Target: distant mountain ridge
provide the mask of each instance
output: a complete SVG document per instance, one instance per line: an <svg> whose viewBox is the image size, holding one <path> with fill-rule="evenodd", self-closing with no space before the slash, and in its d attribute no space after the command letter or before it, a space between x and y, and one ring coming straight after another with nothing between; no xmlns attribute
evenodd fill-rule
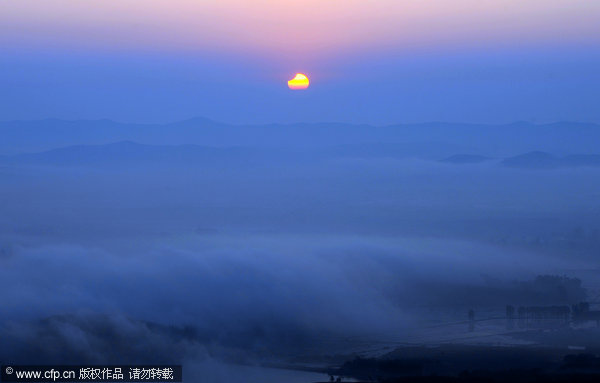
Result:
<svg viewBox="0 0 600 383"><path fill-rule="evenodd" d="M420 155L431 158L444 158L457 153L479 153L484 156L504 158L519 153L525 153L536 150L563 155L571 153L595 154L600 137L600 125L594 124L567 122L539 125L522 122L500 125L445 123L402 124L383 126L357 125L340 123L300 124L230 125L202 118L196 118L179 122L163 124L143 124L121 123L108 120L92 120L72 121L51 119L34 121L18 121L0 122L0 154L6 155L27 152L36 152L74 145L97 145L125 141L132 141L149 145L175 145L192 144L210 147L250 146L255 147L291 148L359 147L363 145L363 150L368 150L365 145L402 145L413 148Z"/></svg>
<svg viewBox="0 0 600 383"><path fill-rule="evenodd" d="M285 152L273 149L267 151L258 149L239 147L216 148L191 144L181 145L151 145L141 144L130 141L120 141L115 143L96 145L73 145L35 153L27 153L0 157L0 163L9 164L26 164L61 166L107 166L133 165L137 164L159 166L205 164L216 166L220 164L239 163L249 164L264 161L272 161L275 157L283 161L286 157Z"/></svg>
<svg viewBox="0 0 600 383"><path fill-rule="evenodd" d="M191 144L179 145L150 145L137 143L130 141L120 141L115 143L96 145L73 145L40 152L0 156L0 166L21 165L80 167L98 166L103 167L136 166L167 167L174 166L181 167L203 165L214 167L229 166L275 165L285 163L312 163L330 159L339 159L414 158L427 149L427 145L414 147L408 144L370 144L298 149L281 148L235 147L214 147ZM540 151L535 151L501 159L496 159L480 155L462 154L453 155L438 161L452 165L464 165L486 163L513 168L532 169L553 169L561 167L600 167L600 155L575 154L561 157Z"/></svg>

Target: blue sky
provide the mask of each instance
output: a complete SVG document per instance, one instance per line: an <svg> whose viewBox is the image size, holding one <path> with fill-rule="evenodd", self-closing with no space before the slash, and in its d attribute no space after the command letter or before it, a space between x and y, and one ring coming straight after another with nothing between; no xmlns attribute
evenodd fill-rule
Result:
<svg viewBox="0 0 600 383"><path fill-rule="evenodd" d="M50 0L39 6L29 1L6 0L0 7L0 78L0 120L54 118L79 119L110 119L135 122L165 122L200 116L231 123L306 122L332 121L379 124L434 121L502 123L516 121L546 122L570 120L600 123L600 109L596 107L600 94L600 6L580 0L480 2L434 0L427 6L405 1L376 6L354 0L345 3L335 0L320 8L312 1L293 1L283 5L267 0L245 3L237 0L203 2L150 0L144 8L129 0L117 4L94 1ZM307 73L312 82L308 90L291 92L285 84L297 72Z"/></svg>

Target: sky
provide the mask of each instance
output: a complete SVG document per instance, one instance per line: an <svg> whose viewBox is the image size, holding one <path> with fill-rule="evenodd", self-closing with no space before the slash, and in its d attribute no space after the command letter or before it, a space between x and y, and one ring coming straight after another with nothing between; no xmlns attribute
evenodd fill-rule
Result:
<svg viewBox="0 0 600 383"><path fill-rule="evenodd" d="M594 106L600 91L600 3L593 0L445 0L414 1L398 0L361 1L357 0L255 1L233 0L122 0L118 1L76 0L3 0L0 5L0 120L49 118L88 119L106 118L129 122L166 122L200 116L233 123L305 122L331 121L381 124L434 121L500 123L518 121L545 122L571 120L600 123L600 110ZM298 72L307 73L312 84L306 91L289 91L286 82Z"/></svg>

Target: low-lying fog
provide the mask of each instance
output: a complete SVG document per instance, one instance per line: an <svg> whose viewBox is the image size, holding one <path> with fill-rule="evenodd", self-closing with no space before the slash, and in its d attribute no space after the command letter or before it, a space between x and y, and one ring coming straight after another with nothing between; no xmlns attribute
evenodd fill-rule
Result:
<svg viewBox="0 0 600 383"><path fill-rule="evenodd" d="M575 168L536 170L506 168L494 163L459 165L414 159L338 159L239 166L199 166L192 164L169 167L79 167L6 165L0 169L0 317L2 321L0 359L18 362L188 362L211 370L217 380L246 374L241 366L226 368L221 362L257 363L300 354L339 353L339 338L389 334L395 341L408 341L428 324L466 319L467 309L503 309L506 304L567 304L585 298L580 291L545 291L534 282L537 275L563 275L580 278L591 297L599 286L597 253L600 248L600 168Z"/></svg>

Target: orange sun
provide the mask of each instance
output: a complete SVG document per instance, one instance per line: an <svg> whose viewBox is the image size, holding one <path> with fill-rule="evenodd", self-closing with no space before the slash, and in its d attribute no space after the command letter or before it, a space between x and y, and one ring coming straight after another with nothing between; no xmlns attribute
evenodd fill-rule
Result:
<svg viewBox="0 0 600 383"><path fill-rule="evenodd" d="M307 89L309 86L309 81L308 77L304 74L300 73L297 73L294 78L288 81L288 87L293 90L300 90Z"/></svg>

